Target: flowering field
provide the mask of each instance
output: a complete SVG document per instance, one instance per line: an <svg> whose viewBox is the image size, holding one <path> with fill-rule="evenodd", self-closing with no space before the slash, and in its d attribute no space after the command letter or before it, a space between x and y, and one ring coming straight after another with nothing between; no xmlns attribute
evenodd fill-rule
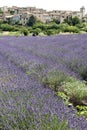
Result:
<svg viewBox="0 0 87 130"><path fill-rule="evenodd" d="M69 86L69 82L66 77L73 77L79 81L77 82L87 81L87 34L77 34L75 35L66 35L39 37L41 36L33 37L34 36L26 37L4 36L0 37L0 130L50 130L55 128L55 130L73 129L80 130L87 130L87 120L83 117L78 117L76 111L73 106L68 108L61 97L56 95L55 91L57 92L62 89L68 84L63 84L67 81ZM77 92L79 99L77 98L78 103L82 105L82 101L85 101L85 106L86 104L87 98L86 94L87 86L83 85L85 86L81 91L79 88L79 93ZM54 120L55 115L58 119L64 123L57 125L59 123ZM69 90L64 89L63 91L68 95L72 97L71 93L68 94ZM80 91L83 92L84 97L81 97ZM80 97L82 99L79 102ZM54 126L53 128L53 124L57 124ZM74 87L76 88L78 86L78 85ZM72 92L74 89L72 87ZM46 120L48 121L44 124ZM48 124L48 126L44 125ZM61 88L58 87L61 86ZM48 123L51 122L51 124Z"/></svg>

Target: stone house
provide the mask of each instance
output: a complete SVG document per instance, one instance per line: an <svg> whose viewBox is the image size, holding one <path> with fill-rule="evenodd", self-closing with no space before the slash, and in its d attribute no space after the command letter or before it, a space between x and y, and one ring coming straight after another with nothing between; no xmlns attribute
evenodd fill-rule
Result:
<svg viewBox="0 0 87 130"><path fill-rule="evenodd" d="M5 17L4 15L4 20L6 20L10 19L16 22L16 21L20 20L20 23L24 25L26 24L29 19L31 15L33 15L39 20L40 20L45 23L48 22L53 21L51 20L56 19L58 20L62 23L66 17L67 18L69 16L75 17L76 16L80 18L82 20L84 16L84 19L86 19L85 10L85 8L83 7L80 8L80 11L65 11L59 10L47 11L43 9L41 9L34 7L20 7L12 6L11 8L3 7L2 10L6 12L4 12ZM3 19L2 15L1 17L0 15L0 19ZM11 14L12 13L14 14Z"/></svg>
<svg viewBox="0 0 87 130"><path fill-rule="evenodd" d="M20 15L9 15L4 17L4 21L9 22L7 23L12 22L10 23L14 24L20 21Z"/></svg>
<svg viewBox="0 0 87 130"><path fill-rule="evenodd" d="M28 21L30 17L32 14L28 12L23 12L25 13L20 14L20 23L23 25L25 25Z"/></svg>

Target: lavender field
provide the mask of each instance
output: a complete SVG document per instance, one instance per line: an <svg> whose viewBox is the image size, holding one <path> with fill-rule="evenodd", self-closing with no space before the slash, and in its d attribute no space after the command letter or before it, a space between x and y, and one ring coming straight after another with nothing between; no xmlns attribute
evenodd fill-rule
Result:
<svg viewBox="0 0 87 130"><path fill-rule="evenodd" d="M64 129L68 130L72 129L79 130L87 130L87 122L84 116L79 117L76 110L73 106L69 107L66 106L64 101L61 97L56 95L55 92L61 90L58 86L61 86L62 90L65 83L69 78L67 77L74 77L77 81L82 83L87 81L87 34L74 34L72 35L47 36L46 37L40 36L33 37L33 36L28 37L20 36L19 37L13 36L4 36L0 37L0 130L51 130L51 129L43 128L41 129L42 124L44 119L44 115L48 115L49 121L51 116L55 116L58 117L59 121L66 121L68 128L56 127L55 126L55 130L64 130ZM83 99L84 99L86 106L87 96L87 88L86 83L79 91L78 97L82 99L80 92L83 92L83 95L85 95L79 104L81 104ZM77 91L77 86L75 86L75 91ZM56 86L53 82L57 82ZM74 91L73 87L71 91ZM68 96L70 93L67 92ZM52 130L54 129L51 125ZM32 117L34 118L29 118Z"/></svg>

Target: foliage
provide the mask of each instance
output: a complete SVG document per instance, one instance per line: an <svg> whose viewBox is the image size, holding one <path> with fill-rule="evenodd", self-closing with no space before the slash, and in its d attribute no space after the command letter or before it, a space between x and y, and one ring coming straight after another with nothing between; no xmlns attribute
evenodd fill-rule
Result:
<svg viewBox="0 0 87 130"><path fill-rule="evenodd" d="M29 21L28 19L27 25L33 27L36 22L36 17L32 15L31 17L30 15Z"/></svg>
<svg viewBox="0 0 87 130"><path fill-rule="evenodd" d="M42 83L45 85L47 85L51 88L57 92L61 90L61 86L62 82L64 82L67 78L66 73L65 75L62 71L54 70L55 71L50 71L45 79L44 77Z"/></svg>
<svg viewBox="0 0 87 130"><path fill-rule="evenodd" d="M64 92L60 91L59 90L56 94L62 98L65 102L66 106L67 105L71 102L69 102L69 98Z"/></svg>
<svg viewBox="0 0 87 130"><path fill-rule="evenodd" d="M35 28L37 29L33 29L29 32L37 35L41 32L41 29L39 28Z"/></svg>
<svg viewBox="0 0 87 130"><path fill-rule="evenodd" d="M64 22L70 24L68 25L76 26L74 25L80 24L80 19L76 16L74 17L71 16L67 17L64 21Z"/></svg>
<svg viewBox="0 0 87 130"><path fill-rule="evenodd" d="M63 129L68 130L69 130L68 126L67 128L68 124L66 121L61 122L59 121L58 120L56 116L52 116L52 121L47 123L46 120L44 124L43 122L42 125L41 130L65 130Z"/></svg>
<svg viewBox="0 0 87 130"><path fill-rule="evenodd" d="M46 34L49 36L54 34L54 31L51 29L50 29L46 31Z"/></svg>
<svg viewBox="0 0 87 130"><path fill-rule="evenodd" d="M12 26L8 24L1 24L0 27L1 30L4 31L19 31L17 30L19 29L14 26Z"/></svg>
<svg viewBox="0 0 87 130"><path fill-rule="evenodd" d="M76 16L72 18L72 25L74 26L78 24L80 24L80 19Z"/></svg>
<svg viewBox="0 0 87 130"><path fill-rule="evenodd" d="M83 63L82 59L80 59L74 58L71 63L71 61L70 61L66 63L68 68L72 70L73 72L78 73L83 80L87 81L87 66L83 64Z"/></svg>
<svg viewBox="0 0 87 130"><path fill-rule="evenodd" d="M60 26L57 24L53 22L52 22L48 24L47 29L60 29Z"/></svg>
<svg viewBox="0 0 87 130"><path fill-rule="evenodd" d="M33 28L34 29L39 28L43 31L46 31L47 29L47 28L46 24L40 22L36 22L36 23Z"/></svg>
<svg viewBox="0 0 87 130"><path fill-rule="evenodd" d="M86 105L87 86L84 82L77 80L82 78L78 75L77 71L73 71L84 66L87 67L87 34L74 34L72 35L61 35L48 37L31 37L33 36L27 37L14 37L6 36L0 38L0 72L1 70L0 77L0 123L5 126L4 129L12 130L11 126L15 126L19 127L24 130L27 129L27 123L29 127L35 124L36 120L33 120L32 114L34 113L35 116L38 121L37 124L39 127L39 123L42 118L42 115L51 114L58 116L61 120L65 119L68 120L68 124L70 128L76 128L77 130L81 129L83 130L87 128L87 123L83 117L78 117L75 110L73 111L72 107L68 109L65 105L63 99L55 94L61 92L60 95L66 99L64 100L72 99L74 94L75 99L71 101L79 101L76 103ZM70 67L72 62L72 69L67 66L70 64ZM71 76L78 78L76 79L72 78ZM56 92L52 91L53 88ZM34 125L33 128L34 130Z"/></svg>
<svg viewBox="0 0 87 130"><path fill-rule="evenodd" d="M66 32L70 32L71 34L71 32L75 33L79 33L79 29L77 27L73 26L69 26L65 27L63 31Z"/></svg>
<svg viewBox="0 0 87 130"><path fill-rule="evenodd" d="M57 91L57 95L58 93L59 95L62 94L62 97L65 98L65 99L68 104L68 101L73 103L74 106L79 105L85 105L87 101L87 87L85 83L78 80L72 77L69 77L61 71L51 71L47 76L42 79L42 83L43 83L45 87L46 85L53 89L56 93Z"/></svg>
<svg viewBox="0 0 87 130"><path fill-rule="evenodd" d="M12 10L10 12L11 15L14 15L15 12Z"/></svg>
<svg viewBox="0 0 87 130"><path fill-rule="evenodd" d="M85 105L87 101L87 87L85 83L73 78L71 78L69 79L62 84L62 89L67 96L69 97L69 101L73 103L74 106L81 105Z"/></svg>
<svg viewBox="0 0 87 130"><path fill-rule="evenodd" d="M34 18L33 14L29 19L25 27L25 28L29 29L27 28L32 28L28 31L31 33L36 33L38 35L40 33L42 33L46 35L52 35L59 34L60 32L64 33L62 32L67 33L65 32L74 33L80 33L80 31L84 31L87 32L87 25L85 23L81 23L80 24L79 19L80 18L76 17L71 18L73 17L68 17L66 18L64 23L58 23L59 21L54 19L52 22L47 23L43 23L37 20L35 16ZM8 23L9 26L9 29L7 29L7 27L4 28L6 29L2 29L3 31L7 30L7 31L11 30L11 26L9 24L12 24L15 29L16 24L18 28L22 28L22 25L21 25L19 20L18 22L14 24L15 23L12 23L11 19L8 19L8 22L5 22L5 21L1 23L1 25L2 27L4 23L4 27L5 25L6 27ZM17 30L18 32L18 29Z"/></svg>
<svg viewBox="0 0 87 130"><path fill-rule="evenodd" d="M57 23L55 24L60 24L60 20L58 19L53 19L53 22Z"/></svg>
<svg viewBox="0 0 87 130"><path fill-rule="evenodd" d="M0 25L3 24L3 20L0 20Z"/></svg>
<svg viewBox="0 0 87 130"><path fill-rule="evenodd" d="M82 22L84 23L80 23L75 26L78 27L80 29L86 28L87 27L86 23Z"/></svg>
<svg viewBox="0 0 87 130"><path fill-rule="evenodd" d="M87 67L85 66L86 67L82 66L79 68L78 67L78 71L83 80L87 81Z"/></svg>
<svg viewBox="0 0 87 130"><path fill-rule="evenodd" d="M21 33L23 33L25 37L26 36L28 35L28 31L27 28L23 27L22 26Z"/></svg>
<svg viewBox="0 0 87 130"><path fill-rule="evenodd" d="M81 106L77 105L76 107L78 112L78 115L81 116L85 116L87 119L87 106Z"/></svg>
<svg viewBox="0 0 87 130"><path fill-rule="evenodd" d="M70 25L72 25L72 17L70 16L68 17L65 19L64 18L64 22Z"/></svg>

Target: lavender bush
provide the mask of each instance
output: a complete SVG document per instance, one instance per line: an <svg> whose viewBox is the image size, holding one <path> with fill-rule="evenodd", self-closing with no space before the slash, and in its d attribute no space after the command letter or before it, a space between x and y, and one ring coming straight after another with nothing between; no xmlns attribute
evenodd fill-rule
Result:
<svg viewBox="0 0 87 130"><path fill-rule="evenodd" d="M71 95L73 91L72 92L68 94L68 89L67 84L69 85L73 85L73 89L78 86L74 86L75 84L70 81L69 77L73 77L78 80L86 80L86 76L87 60L86 56L87 52L87 34L79 34L75 35L65 35L42 37L39 36L35 37L29 36L31 37L27 37L6 36L0 37L0 129L3 130L33 130L31 129L41 130L42 125L42 130L46 129L55 129L55 130L59 127L60 130L69 129L83 130L87 130L87 122L85 117L78 117L77 112L73 106L68 108L61 97L56 95L52 88L53 88L57 91L62 90L68 95ZM84 94L84 86L82 83L82 91ZM76 91L77 92L76 97L78 97L80 92ZM75 82L80 84L81 81L77 81ZM86 98L86 90L85 92L85 100ZM66 92L64 88L67 88ZM80 91L80 85L79 88ZM86 89L86 84L85 87Z"/></svg>

